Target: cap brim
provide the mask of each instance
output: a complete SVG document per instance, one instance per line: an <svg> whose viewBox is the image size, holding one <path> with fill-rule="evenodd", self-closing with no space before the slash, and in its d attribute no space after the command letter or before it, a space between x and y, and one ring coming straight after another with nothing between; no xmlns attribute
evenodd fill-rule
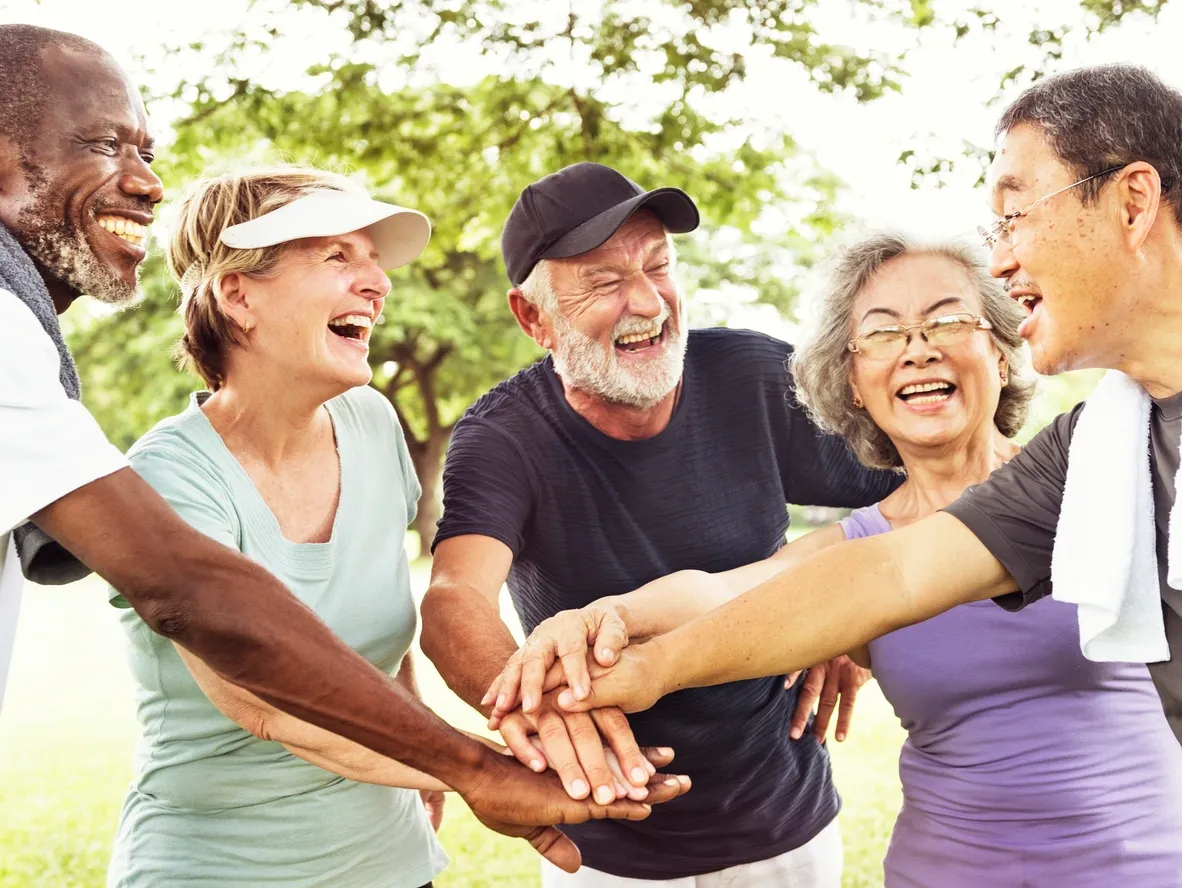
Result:
<svg viewBox="0 0 1182 888"><path fill-rule="evenodd" d="M698 227L700 220L698 209L690 197L682 189L667 187L653 190L619 204L589 219L565 234L540 254L539 258L555 259L575 256L595 249L604 243L638 210L645 209L654 213L670 233L684 233L692 231Z"/></svg>
<svg viewBox="0 0 1182 888"><path fill-rule="evenodd" d="M422 212L371 199L365 195L333 190L323 190L307 195L260 217L226 228L219 239L228 246L238 249L260 248L310 237L329 237L365 230L374 242L379 263L385 271L404 266L418 257L429 242L431 231L430 222Z"/></svg>

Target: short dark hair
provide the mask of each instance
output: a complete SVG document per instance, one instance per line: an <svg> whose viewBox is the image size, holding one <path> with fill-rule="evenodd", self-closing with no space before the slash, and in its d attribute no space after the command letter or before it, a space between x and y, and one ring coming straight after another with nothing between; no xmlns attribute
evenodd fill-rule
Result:
<svg viewBox="0 0 1182 888"><path fill-rule="evenodd" d="M6 137L14 142L23 162L25 153L52 97L44 76L44 51L50 47L59 46L80 52L103 56L108 55L100 46L75 34L24 24L0 24L0 137Z"/></svg>
<svg viewBox="0 0 1182 888"><path fill-rule="evenodd" d="M1182 168L1182 95L1146 68L1122 63L1082 68L1047 77L1028 88L1003 113L994 132L999 138L1020 124L1032 124L1040 129L1059 158L1081 178L1099 173L1108 168L1143 160L1155 167L1163 181L1164 200L1172 206L1176 220L1182 224L1182 185L1177 184ZM1106 178L1101 177L1080 187L1080 198L1086 205L1095 199Z"/></svg>

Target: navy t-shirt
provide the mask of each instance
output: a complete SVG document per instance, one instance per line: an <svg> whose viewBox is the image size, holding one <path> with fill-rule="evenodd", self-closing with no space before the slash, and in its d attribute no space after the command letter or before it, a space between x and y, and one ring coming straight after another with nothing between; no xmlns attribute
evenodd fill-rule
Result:
<svg viewBox="0 0 1182 888"><path fill-rule="evenodd" d="M792 349L784 342L750 331L717 328L689 331L681 397L665 430L649 439L624 441L605 436L570 407L549 358L522 371L477 400L455 427L444 470L444 510L436 540L475 533L503 541L515 555L507 585L526 631L560 610L582 607L600 597L627 592L651 580L684 569L723 571L769 557L783 544L788 522L786 503L857 507L879 501L898 483L898 476L861 468L843 441L820 433L793 398L785 363ZM693 778L693 791L659 807L643 822L601 821L566 828L591 868L630 878L666 879L697 875L776 856L804 845L834 819L839 806L826 749L810 736L792 742L787 733L798 694L775 677L676 692L629 719L640 745L669 745L677 752L673 770Z"/></svg>

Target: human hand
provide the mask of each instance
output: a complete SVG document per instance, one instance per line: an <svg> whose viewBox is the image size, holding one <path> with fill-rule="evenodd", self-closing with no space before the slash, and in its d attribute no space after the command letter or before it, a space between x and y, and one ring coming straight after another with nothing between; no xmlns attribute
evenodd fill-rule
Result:
<svg viewBox="0 0 1182 888"><path fill-rule="evenodd" d="M445 793L438 790L421 790L420 794L430 823L433 831L438 832L442 822L445 798Z"/></svg>
<svg viewBox="0 0 1182 888"><path fill-rule="evenodd" d="M626 796L635 800L646 798L645 788L656 770L639 748L623 713L617 708L612 707L577 713L564 712L554 705L555 691L543 696L541 705L533 715L516 709L500 721L501 737L520 762L540 773L549 765L558 774L571 797L579 800L591 796L601 804ZM616 760L617 768L614 774L608 753Z"/></svg>
<svg viewBox="0 0 1182 888"><path fill-rule="evenodd" d="M871 678L871 671L858 666L848 656L842 655L826 663L810 668L807 672L790 728L790 738L799 739L803 734L815 703L817 710L812 730L813 735L824 743L834 709L839 712L834 736L838 742L844 741L848 733L858 691ZM791 687L799 673L795 673L785 683L785 688Z"/></svg>
<svg viewBox="0 0 1182 888"><path fill-rule="evenodd" d="M641 711L651 707L659 698L678 688L665 676L669 666L659 636L643 643L626 647L620 653L614 665L607 667L596 664L590 664L591 688L586 698L578 699L570 689L560 690L557 699L557 705L567 712L580 712L615 705L627 713Z"/></svg>
<svg viewBox="0 0 1182 888"><path fill-rule="evenodd" d="M582 859L575 845L552 825L580 823L593 819L618 819L641 820L651 814L651 805L668 801L688 791L691 785L688 777L656 774L648 787L648 797L645 803L625 799L603 806L589 800L570 800L555 773L535 774L506 757L489 754L486 758L481 779L469 785L461 794L479 820L486 826L504 835L525 839L546 859L567 872L577 871Z"/></svg>
<svg viewBox="0 0 1182 888"><path fill-rule="evenodd" d="M481 702L483 706L492 706L489 729L498 729L500 720L520 704L524 713L533 714L538 710L543 694L554 686L547 682L547 673L556 662L560 663L563 679L578 699L583 699L589 691L588 648L594 661L603 667L612 665L628 642L628 634L624 619L608 598L579 609L563 611L539 623L521 648L509 660L499 676L494 680Z"/></svg>

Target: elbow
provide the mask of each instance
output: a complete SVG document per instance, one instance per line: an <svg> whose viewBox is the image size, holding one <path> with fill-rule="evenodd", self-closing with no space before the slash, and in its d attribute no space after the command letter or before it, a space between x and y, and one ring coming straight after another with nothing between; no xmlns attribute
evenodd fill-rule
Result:
<svg viewBox="0 0 1182 888"><path fill-rule="evenodd" d="M438 662L437 658L444 653L443 646L447 637L442 625L444 619L442 601L447 596L447 591L437 586L431 586L425 595L420 606L420 617L421 629L419 643L423 654L434 663Z"/></svg>

